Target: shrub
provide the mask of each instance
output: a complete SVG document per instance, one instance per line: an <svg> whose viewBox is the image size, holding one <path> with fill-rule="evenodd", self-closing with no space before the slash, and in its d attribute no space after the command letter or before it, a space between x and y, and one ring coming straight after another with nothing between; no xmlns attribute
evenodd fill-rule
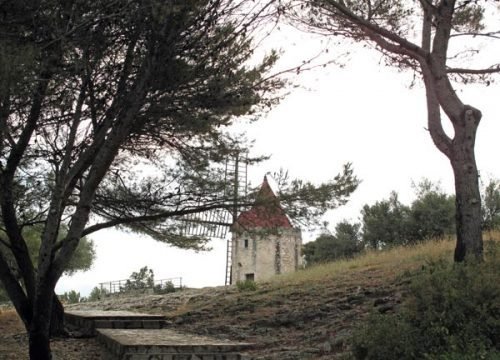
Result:
<svg viewBox="0 0 500 360"><path fill-rule="evenodd" d="M160 284L154 286L154 293L157 294L163 294L172 293L176 291L176 289L173 283L174 282L168 281L166 283Z"/></svg>
<svg viewBox="0 0 500 360"><path fill-rule="evenodd" d="M76 290L72 290L70 291L65 293L61 295L59 295L60 300L65 303L69 304L73 304L78 303L85 301L85 298L81 297L80 293L75 291Z"/></svg>
<svg viewBox="0 0 500 360"><path fill-rule="evenodd" d="M249 291L256 291L257 289L257 285L254 281L250 280L245 280L243 281L237 281L236 285L238 289L240 292Z"/></svg>
<svg viewBox="0 0 500 360"><path fill-rule="evenodd" d="M89 296L87 300L88 301L93 302L91 301L96 301L100 300L104 297L109 295L109 291L104 288L94 287Z"/></svg>
<svg viewBox="0 0 500 360"><path fill-rule="evenodd" d="M377 315L370 316L367 322L355 331L352 340L353 355L358 359L436 359L445 360L500 359L500 259L494 255L483 263L451 264L443 260L425 266L418 273L414 274L409 290L408 298L397 314ZM496 251L498 244L492 249Z"/></svg>
<svg viewBox="0 0 500 360"><path fill-rule="evenodd" d="M361 225L357 223L350 223L345 220L337 224L335 230L335 234L323 233L315 241L305 244L303 248L306 264L310 265L347 258L351 258L360 253L362 249L360 227Z"/></svg>
<svg viewBox="0 0 500 360"><path fill-rule="evenodd" d="M133 272L130 277L126 282L124 286L120 287L120 291L128 292L127 291L143 290L154 287L154 273L152 269L149 269L146 265L137 272Z"/></svg>

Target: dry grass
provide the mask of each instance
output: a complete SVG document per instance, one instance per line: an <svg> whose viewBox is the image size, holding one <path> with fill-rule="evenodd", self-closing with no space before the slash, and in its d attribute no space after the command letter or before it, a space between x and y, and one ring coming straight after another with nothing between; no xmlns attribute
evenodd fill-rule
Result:
<svg viewBox="0 0 500 360"><path fill-rule="evenodd" d="M455 237L450 237L445 239L428 241L423 243L412 246L400 246L382 251L369 250L354 259L341 260L313 266L304 270L275 277L270 282L270 286L296 285L332 279L347 278L354 278L358 272L377 271L385 272L388 276L402 274L406 271L409 271L421 266L427 262L435 261L443 258L452 261L455 244ZM485 241L500 241L500 231L488 232L483 235Z"/></svg>
<svg viewBox="0 0 500 360"><path fill-rule="evenodd" d="M0 310L0 332L5 335L7 333L12 334L10 333L14 333L24 332L24 327L16 312L13 308L5 308L2 310Z"/></svg>

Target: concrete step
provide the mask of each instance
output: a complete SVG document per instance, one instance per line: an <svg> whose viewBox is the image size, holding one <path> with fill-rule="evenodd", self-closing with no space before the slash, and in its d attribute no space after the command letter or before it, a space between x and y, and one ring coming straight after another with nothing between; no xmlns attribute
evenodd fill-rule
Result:
<svg viewBox="0 0 500 360"><path fill-rule="evenodd" d="M65 314L65 322L70 329L78 331L85 336L96 336L96 329L100 328L113 329L160 329L164 327L165 323L165 317L160 315L155 315L122 311L67 311Z"/></svg>
<svg viewBox="0 0 500 360"><path fill-rule="evenodd" d="M242 351L247 350L253 346L253 344L227 341L214 339L207 337L182 333L167 329L96 329L98 339L104 346L108 352L109 359L126 360L239 360L251 360L251 357L241 354Z"/></svg>

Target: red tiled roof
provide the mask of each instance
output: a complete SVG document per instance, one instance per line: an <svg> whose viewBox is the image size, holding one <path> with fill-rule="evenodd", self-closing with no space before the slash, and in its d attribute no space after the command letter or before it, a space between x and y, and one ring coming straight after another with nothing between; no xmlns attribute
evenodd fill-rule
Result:
<svg viewBox="0 0 500 360"><path fill-rule="evenodd" d="M257 194L257 204L253 206L250 210L242 212L238 217L236 221L236 225L246 228L292 228L292 225L281 206L278 199L271 188L267 180L267 177L264 177L264 180L258 193Z"/></svg>

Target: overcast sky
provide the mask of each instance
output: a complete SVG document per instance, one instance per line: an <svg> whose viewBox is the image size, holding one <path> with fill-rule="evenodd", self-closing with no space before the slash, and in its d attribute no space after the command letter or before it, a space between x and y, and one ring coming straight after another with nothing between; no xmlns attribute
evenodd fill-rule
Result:
<svg viewBox="0 0 500 360"><path fill-rule="evenodd" d="M301 74L295 81L300 86L292 89L290 94L266 116L245 128L249 138L255 138L254 154L270 154L272 159L249 169L249 178L253 186L258 185L266 172L273 172L281 168L287 169L292 177L298 177L318 183L330 179L340 171L343 163L352 162L356 175L363 181L347 205L328 214L325 218L331 227L344 218L357 221L362 206L388 197L392 190L398 191L402 202L409 203L414 197L411 183L425 177L435 182L440 182L443 190L453 193L453 176L448 160L435 148L426 129L426 111L423 87L419 82L410 90L412 74L399 72L380 64L380 55L371 49L358 49L345 59L345 67L341 68L334 65ZM152 268L157 279L181 276L188 287L224 285L226 240L212 240L213 251L202 253L176 249L139 235L120 232L110 229L92 235L98 255L91 271L61 278L55 292L60 293L74 289L86 295L101 282L128 278L131 273L144 266ZM487 87L482 85L468 85L457 90L463 101L481 110L483 117L478 132L476 146L476 156L481 179L500 178L499 154L500 150L500 85L493 84ZM282 67L297 63L315 53L322 45L305 35L281 32L274 41L284 49ZM500 59L500 49L489 51L488 57ZM303 242L313 240L311 233L303 233Z"/></svg>

